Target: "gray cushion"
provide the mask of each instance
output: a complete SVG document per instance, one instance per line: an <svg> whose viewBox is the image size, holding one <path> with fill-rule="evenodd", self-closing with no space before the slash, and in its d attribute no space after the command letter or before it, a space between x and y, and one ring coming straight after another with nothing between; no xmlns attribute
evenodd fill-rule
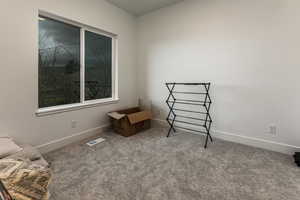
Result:
<svg viewBox="0 0 300 200"><path fill-rule="evenodd" d="M32 162L32 164L35 164L40 165L46 167L50 166L49 165L44 159L40 152L35 148L29 145L21 145L23 144L19 145L23 148L23 150L16 153L10 156L9 157L9 158L13 158L15 159L19 158L23 159L27 159L27 160Z"/></svg>
<svg viewBox="0 0 300 200"><path fill-rule="evenodd" d="M22 150L23 149L16 144L15 143L11 138L5 137L0 137L0 158L3 158L18 152Z"/></svg>

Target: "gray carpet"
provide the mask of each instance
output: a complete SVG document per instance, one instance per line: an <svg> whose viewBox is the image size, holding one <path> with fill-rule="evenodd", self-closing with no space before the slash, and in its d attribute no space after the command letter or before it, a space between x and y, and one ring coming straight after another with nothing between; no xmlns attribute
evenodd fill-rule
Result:
<svg viewBox="0 0 300 200"><path fill-rule="evenodd" d="M291 156L281 154L238 144L218 140L211 144L207 150L203 150L204 137L185 133L169 138L165 138L166 130L159 128L154 128L150 130L129 138L125 138L112 132L107 132L102 135L106 141L91 148L84 145L84 141L80 143L71 145L46 155L46 159L51 162L54 175L50 189L52 194L51 200L175 200L300 200L300 168L295 166Z"/></svg>

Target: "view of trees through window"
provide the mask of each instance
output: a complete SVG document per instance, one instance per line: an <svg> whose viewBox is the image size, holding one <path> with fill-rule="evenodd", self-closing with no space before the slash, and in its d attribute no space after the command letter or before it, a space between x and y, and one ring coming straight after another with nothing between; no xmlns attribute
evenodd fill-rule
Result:
<svg viewBox="0 0 300 200"><path fill-rule="evenodd" d="M81 27L75 26L42 16L39 16L39 108L42 108L67 104L80 103L81 81L84 82L84 100L92 100L112 97L112 38L108 37L88 31L84 31L85 51L84 57L85 61L83 68L85 73L84 80L81 80L80 76L81 72L80 68L81 54Z"/></svg>
<svg viewBox="0 0 300 200"><path fill-rule="evenodd" d="M85 100L91 100L112 97L112 90L111 92L112 84L112 39L108 37L97 34L87 31L85 33Z"/></svg>

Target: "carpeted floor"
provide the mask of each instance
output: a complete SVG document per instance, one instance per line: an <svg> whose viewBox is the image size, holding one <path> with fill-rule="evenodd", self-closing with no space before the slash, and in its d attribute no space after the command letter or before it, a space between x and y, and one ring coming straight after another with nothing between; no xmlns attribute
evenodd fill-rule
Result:
<svg viewBox="0 0 300 200"><path fill-rule="evenodd" d="M86 146L83 142L71 145L46 155L46 159L51 162L54 175L50 189L52 196L50 200L175 200L300 200L300 168L295 166L291 156L281 154L238 144L218 140L211 144L207 150L203 149L204 137L185 133L169 138L165 138L166 130L159 128L154 128L150 130L129 138L125 138L112 132L105 133L100 135L108 140L91 148Z"/></svg>

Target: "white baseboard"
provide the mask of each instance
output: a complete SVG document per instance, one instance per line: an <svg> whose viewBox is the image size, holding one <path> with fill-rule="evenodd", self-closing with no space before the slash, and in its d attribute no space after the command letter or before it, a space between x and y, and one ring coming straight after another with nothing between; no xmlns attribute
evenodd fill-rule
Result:
<svg viewBox="0 0 300 200"><path fill-rule="evenodd" d="M291 155L292 154L297 151L299 151L300 147L298 147L282 143L251 137L239 135L217 130L212 130L212 135L213 137L227 141L238 143L246 145L260 148ZM63 147L67 145L96 135L108 129L111 126L108 124L94 128L69 136L52 141L48 143L37 146L37 147L41 153L47 153L52 151ZM168 125L166 121L159 119L153 119L154 124L161 126L167 127Z"/></svg>
<svg viewBox="0 0 300 200"><path fill-rule="evenodd" d="M250 146L256 147L273 151L291 155L295 153L298 149L299 152L300 147L298 147L287 144L271 141L257 138L239 135L226 132L222 131L214 130L212 132L214 137L224 140L242 144Z"/></svg>
<svg viewBox="0 0 300 200"><path fill-rule="evenodd" d="M63 147L69 144L80 141L81 140L94 136L108 129L111 126L108 124L101 126L95 128L89 129L79 133L73 134L73 135L62 138L49 142L45 144L40 145L36 147L42 154L50 152Z"/></svg>
<svg viewBox="0 0 300 200"><path fill-rule="evenodd" d="M300 150L300 147L298 147L286 144L257 138L239 135L217 130L212 130L212 135L213 137L227 141L238 143L250 146L256 147L273 151L291 155ZM158 125L165 126L167 127L168 125L166 121L159 119L154 119L154 122L158 124Z"/></svg>

